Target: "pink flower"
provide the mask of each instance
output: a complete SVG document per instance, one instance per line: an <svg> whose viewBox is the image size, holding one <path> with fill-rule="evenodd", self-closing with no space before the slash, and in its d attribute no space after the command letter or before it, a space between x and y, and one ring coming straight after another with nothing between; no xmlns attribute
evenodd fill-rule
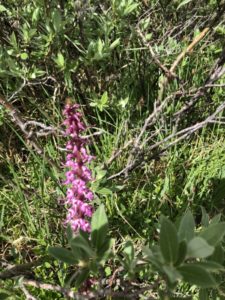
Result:
<svg viewBox="0 0 225 300"><path fill-rule="evenodd" d="M65 116L65 120L63 123L66 127L65 135L70 138L66 144L66 148L69 152L66 157L65 167L70 169L65 173L66 179L63 183L68 186L65 202L68 208L67 216L65 221L65 225L69 223L75 232L81 229L81 230L89 232L90 230L90 224L88 219L92 216L93 208L89 203L95 197L87 186L88 182L92 180L91 172L85 164L90 162L93 157L87 154L85 147L87 140L81 137L80 133L86 129L85 125L81 121L81 113L77 111L80 106L76 104L72 105L67 104L63 112Z"/></svg>

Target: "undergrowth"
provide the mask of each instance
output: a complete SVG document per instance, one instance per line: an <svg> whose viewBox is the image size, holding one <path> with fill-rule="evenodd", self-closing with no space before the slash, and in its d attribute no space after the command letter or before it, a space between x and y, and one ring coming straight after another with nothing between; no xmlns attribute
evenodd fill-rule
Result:
<svg viewBox="0 0 225 300"><path fill-rule="evenodd" d="M0 235L2 271L7 265L27 263L42 257L48 258L43 264L35 268L32 277L54 284L64 286L68 279L67 269L65 264L49 258L47 248L53 245L66 245L67 239L62 222L66 213L59 201L65 197L65 188L61 186L64 179L62 163L65 159L65 137L62 132L62 110L66 102L80 103L89 136L88 150L95 158L90 165L94 179L90 186L95 195L94 207L104 203L109 221L109 230L119 249L129 238L134 241L138 252L141 248L144 240L157 241L157 224L162 214L177 222L189 208L194 214L200 225L203 206L211 218L220 212L224 220L225 174L224 110L217 115L215 120L177 142L170 146L164 140L170 135L207 119L224 102L224 75L218 78L214 87L204 87L220 60L224 66L224 16L220 15L213 24L210 19L225 6L223 1L119 1L115 0L105 1L11 1L0 3L0 23L2 30L0 52L0 81L1 96L17 110L25 121L37 121L46 127L50 126L56 130L36 138L31 132L43 133L43 127L30 123L27 128L31 135L24 134L9 109L0 102ZM166 68L170 67L177 57L207 25L211 28L209 33L184 57L175 70L177 78L169 81L163 92L163 99L172 95L164 109L142 135L143 147L135 146L135 141L142 129L146 119L157 107L162 84L166 76L149 52L149 42L157 58ZM40 299L64 299L60 294L31 288L31 292ZM16 281L9 279L4 282L4 290L15 290L14 299L24 299ZM175 116L198 92L202 92L195 105L179 117ZM191 291L189 285L183 284L178 289L180 293L197 297L196 290ZM110 178L125 168L130 160L137 163L134 168L114 178ZM39 154L32 145L33 136L42 150ZM139 25L146 38L145 44L136 31ZM113 272L112 265L108 266L109 278ZM151 150L152 144L163 143ZM120 148L120 154L111 160ZM178 7L181 2L187 2L182 6Z"/></svg>

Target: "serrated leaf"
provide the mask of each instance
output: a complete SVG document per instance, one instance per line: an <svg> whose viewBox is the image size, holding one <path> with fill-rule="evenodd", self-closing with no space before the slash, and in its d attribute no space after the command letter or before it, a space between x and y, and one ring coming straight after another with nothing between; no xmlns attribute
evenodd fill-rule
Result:
<svg viewBox="0 0 225 300"><path fill-rule="evenodd" d="M194 218L191 212L189 211L188 210L182 218L179 227L178 234L180 242L182 240L190 241L194 236L195 224Z"/></svg>
<svg viewBox="0 0 225 300"><path fill-rule="evenodd" d="M193 239L189 241L187 249L187 253L188 257L197 258L205 258L209 256L213 253L215 248L209 245L203 238L199 237L194 237Z"/></svg>
<svg viewBox="0 0 225 300"><path fill-rule="evenodd" d="M183 280L189 283L189 284L193 284L198 286L202 288L207 288L216 286L217 284L214 277L205 269L202 267L198 265L192 264L187 264L178 268L178 270L181 274L183 278Z"/></svg>
<svg viewBox="0 0 225 300"><path fill-rule="evenodd" d="M175 225L169 220L163 216L161 224L160 237L160 248L163 256L166 262L171 263L175 263L177 259L178 253L178 248L179 246L178 241L178 237Z"/></svg>
<svg viewBox="0 0 225 300"><path fill-rule="evenodd" d="M211 224L205 229L201 232L200 231L199 237L201 237L207 241L210 245L214 246L218 244L223 238L225 234L225 222L220 222L222 223L215 224Z"/></svg>
<svg viewBox="0 0 225 300"><path fill-rule="evenodd" d="M91 241L94 247L98 250L102 249L101 248L101 247L105 241L108 231L108 220L105 211L104 205L102 203L95 212L92 217L91 224Z"/></svg>
<svg viewBox="0 0 225 300"><path fill-rule="evenodd" d="M76 258L74 257L72 252L64 248L60 247L49 247L48 250L49 254L56 258L57 259L64 262L68 264L76 264L77 262Z"/></svg>

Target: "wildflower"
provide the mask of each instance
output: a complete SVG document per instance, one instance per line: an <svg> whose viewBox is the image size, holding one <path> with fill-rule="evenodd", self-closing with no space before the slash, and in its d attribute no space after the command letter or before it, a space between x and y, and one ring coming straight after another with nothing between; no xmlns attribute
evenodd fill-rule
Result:
<svg viewBox="0 0 225 300"><path fill-rule="evenodd" d="M65 224L70 224L72 229L76 232L80 229L89 232L90 230L90 224L88 219L92 216L93 209L89 202L94 198L92 191L88 188L88 184L92 179L91 172L85 164L90 162L92 158L87 152L85 146L87 140L80 135L85 129L85 125L81 121L81 114L78 110L80 105L74 104L67 104L63 112L65 119L64 124L66 127L66 135L70 138L67 143L66 146L67 151L69 152L66 157L65 167L70 169L65 173L66 177L64 184L68 186L65 202L68 208Z"/></svg>

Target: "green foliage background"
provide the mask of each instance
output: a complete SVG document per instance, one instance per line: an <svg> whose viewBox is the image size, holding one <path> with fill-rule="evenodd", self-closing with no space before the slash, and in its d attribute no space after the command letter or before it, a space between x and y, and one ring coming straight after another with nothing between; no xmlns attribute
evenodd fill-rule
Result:
<svg viewBox="0 0 225 300"><path fill-rule="evenodd" d="M91 166L95 180L91 185L95 195L95 204L104 203L109 217L111 235L122 244L131 238L139 245L143 238L150 240L155 240L156 224L161 213L176 221L189 206L200 224L202 205L212 216L217 213L224 214L225 184L225 157L224 124L211 124L152 159L147 159L143 165L130 172L128 179L121 176L111 180L106 180L125 167L132 147L124 149L119 157L110 164L106 163L114 153L139 133L147 116L153 111L163 77L161 69L154 63L147 46L143 44L137 32L137 23L164 66L169 68L176 58L209 23L211 18L224 6L223 1L206 1L124 0L87 1L10 0L0 2L0 83L1 95L19 111L25 120L34 120L55 128L62 128L62 110L68 98L81 105L85 121L89 126L87 134L101 131L100 135L92 135L88 149L96 157ZM65 138L59 133L37 138L44 154L37 154L19 128L11 119L6 109L0 105L0 222L1 260L11 264L24 263L46 255L46 250L49 245L66 243L65 231L61 224L66 212L59 202L66 192L61 186L63 177L63 167ZM193 90L204 84L217 60L224 56L224 15L222 15L210 32L178 65L176 73L180 81L172 80L164 92L164 98L179 90L185 93L178 97L174 96L164 111L147 133L157 133L152 139L154 143L161 141L177 128L172 116L188 101ZM213 88L199 99L193 110L183 115L179 125L180 130L202 121L224 102L224 75L216 83L222 85ZM35 269L36 276L49 282L63 284L66 279L66 267L55 261L52 265L47 263ZM42 291L38 299L63 299ZM144 158L149 152L147 144L144 148ZM30 124L30 129L37 130L41 129ZM18 290L17 299L23 299ZM219 118L225 118L223 111Z"/></svg>

